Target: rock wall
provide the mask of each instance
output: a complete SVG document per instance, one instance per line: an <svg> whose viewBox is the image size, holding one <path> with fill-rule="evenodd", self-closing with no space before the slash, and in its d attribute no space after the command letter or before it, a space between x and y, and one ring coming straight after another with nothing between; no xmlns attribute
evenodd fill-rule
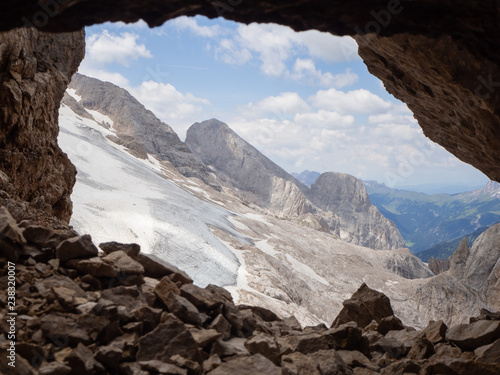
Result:
<svg viewBox="0 0 500 375"><path fill-rule="evenodd" d="M307 225L332 233L347 242L375 249L396 249L404 247L405 243L395 224L386 218L372 205L362 182L349 175L331 172L322 174L313 185L309 188L266 157L238 135L225 124L215 119L192 125L187 132L186 143L195 154L208 166L212 168L225 186L230 188L241 198L281 218L296 220Z"/></svg>
<svg viewBox="0 0 500 375"><path fill-rule="evenodd" d="M31 207L44 211L49 215L53 215L65 222L69 222L72 210L70 196L75 181L76 169L57 145L59 105L66 88L84 56L85 46L85 37L83 31L59 34L48 34L39 32L34 29L25 28L0 34L0 129L0 189L6 192L9 198L31 203Z"/></svg>

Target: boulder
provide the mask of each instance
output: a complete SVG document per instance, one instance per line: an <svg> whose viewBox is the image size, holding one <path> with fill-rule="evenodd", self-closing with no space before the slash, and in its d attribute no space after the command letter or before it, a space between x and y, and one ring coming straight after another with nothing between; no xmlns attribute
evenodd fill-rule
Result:
<svg viewBox="0 0 500 375"><path fill-rule="evenodd" d="M356 323L350 322L351 323L343 324L336 328L329 329L323 333L330 348L338 350L352 350L360 347L362 340L362 331L358 328Z"/></svg>
<svg viewBox="0 0 500 375"><path fill-rule="evenodd" d="M360 352L356 350L339 350L335 352L341 357L345 364L353 368L356 367L361 367L376 371L378 370L378 366L371 362L365 355Z"/></svg>
<svg viewBox="0 0 500 375"><path fill-rule="evenodd" d="M389 331L396 330L402 330L405 328L401 320L393 315L392 316L386 317L382 319L381 320L378 324L377 329L377 331L383 335L386 335Z"/></svg>
<svg viewBox="0 0 500 375"><path fill-rule="evenodd" d="M180 290L175 282L172 281L169 276L164 276L158 284L154 288L154 292L158 298L162 301L166 307L168 303L167 300L170 294L172 293L180 295Z"/></svg>
<svg viewBox="0 0 500 375"><path fill-rule="evenodd" d="M304 354L308 354L316 352L322 350L328 350L329 348L326 337L324 335L317 333L308 333L304 334L293 334L286 336L282 337L278 337L276 340L279 346L282 353L287 354L295 352L300 352Z"/></svg>
<svg viewBox="0 0 500 375"><path fill-rule="evenodd" d="M215 343L213 349L213 353L217 354L222 360L226 357L237 356L247 356L251 354L245 345L246 339L242 338L234 337L227 341L224 341L220 339Z"/></svg>
<svg viewBox="0 0 500 375"><path fill-rule="evenodd" d="M449 328L446 334L446 339L463 350L474 350L482 346L487 345L498 339L500 336L500 321L494 321L482 320L469 324L462 324Z"/></svg>
<svg viewBox="0 0 500 375"><path fill-rule="evenodd" d="M72 259L89 258L94 257L98 255L98 250L92 242L90 235L84 235L67 239L59 244L56 249L56 255L62 262L66 262Z"/></svg>
<svg viewBox="0 0 500 375"><path fill-rule="evenodd" d="M99 244L99 248L107 254L118 251L122 251L126 253L129 257L133 257L137 256L140 252L141 247L137 244L123 244L116 242L105 242L107 243L103 243Z"/></svg>
<svg viewBox="0 0 500 375"><path fill-rule="evenodd" d="M311 354L307 355L298 352L283 356L281 366L282 364L282 375L301 375L305 374L312 375L351 375L352 371L344 362L339 354L334 350L324 350Z"/></svg>
<svg viewBox="0 0 500 375"><path fill-rule="evenodd" d="M341 325L352 321L357 323L359 327L363 328L370 324L374 320L379 323L381 322L383 318L389 317L394 315L389 298L382 293L369 288L364 282L359 289L353 294L351 298L343 302L344 306L332 324L332 327L337 327Z"/></svg>
<svg viewBox="0 0 500 375"><path fill-rule="evenodd" d="M231 332L231 324L226 320L222 314L220 314L210 323L211 324L207 327L213 329L222 334L222 339L226 340L230 338Z"/></svg>
<svg viewBox="0 0 500 375"><path fill-rule="evenodd" d="M208 373L207 375L257 375L255 374L264 375L282 375L281 369L271 362L270 360L259 354L248 357L239 357L222 364L214 370Z"/></svg>
<svg viewBox="0 0 500 375"><path fill-rule="evenodd" d="M446 336L446 332L448 328L446 324L441 320L433 322L430 322L423 332L427 338L431 343L436 344L445 340Z"/></svg>
<svg viewBox="0 0 500 375"><path fill-rule="evenodd" d="M205 322L208 317L201 314L197 308L185 298L174 293L170 293L166 300L166 306L170 312L171 312L179 318L183 320L184 322L200 326Z"/></svg>
<svg viewBox="0 0 500 375"><path fill-rule="evenodd" d="M198 308L204 310L211 310L216 308L221 305L222 305L222 301L215 296L212 292L206 289L201 288L193 284L184 284L180 289L180 293L182 297L186 298L190 302Z"/></svg>
<svg viewBox="0 0 500 375"><path fill-rule="evenodd" d="M434 346L425 336L418 336L414 342L412 347L407 355L407 358L415 360L422 360L428 358L435 353Z"/></svg>
<svg viewBox="0 0 500 375"><path fill-rule="evenodd" d="M203 348L221 338L222 334L213 329L196 329L194 328L189 330L195 341L199 347Z"/></svg>
<svg viewBox="0 0 500 375"><path fill-rule="evenodd" d="M148 371L155 373L171 375L187 375L188 373L186 369L179 368L178 366L168 363L163 362L158 360L152 360L148 361L142 361L137 363L143 370Z"/></svg>
<svg viewBox="0 0 500 375"><path fill-rule="evenodd" d="M495 363L500 364L500 338L491 344L487 345L477 348L474 352L477 358L477 361Z"/></svg>
<svg viewBox="0 0 500 375"><path fill-rule="evenodd" d="M136 357L138 361L160 360L158 361L168 362L171 357L177 354L187 359L200 363L203 363L199 354L197 344L193 337L185 325L179 319L172 315L169 315L166 321L157 326L154 330L143 336L139 340L138 352Z"/></svg>
<svg viewBox="0 0 500 375"><path fill-rule="evenodd" d="M71 372L71 368L65 364L60 362L55 361L55 362L46 363L42 364L40 368L39 369L39 375L66 375L70 373Z"/></svg>
<svg viewBox="0 0 500 375"><path fill-rule="evenodd" d="M274 337L270 335L261 332L257 332L245 342L245 346L251 354L260 354L267 358L277 365L279 365L281 360L280 356L281 352L279 347Z"/></svg>

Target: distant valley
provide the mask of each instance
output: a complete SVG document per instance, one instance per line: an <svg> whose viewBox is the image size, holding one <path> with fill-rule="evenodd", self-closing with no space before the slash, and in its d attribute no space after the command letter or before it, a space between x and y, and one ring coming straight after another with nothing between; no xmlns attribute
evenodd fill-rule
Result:
<svg viewBox="0 0 500 375"><path fill-rule="evenodd" d="M371 203L377 207L383 215L394 222L405 240L405 245L425 261L432 257L444 259L451 255L464 236L469 236L471 242L485 230L493 224L500 222L500 184L492 181L485 186L475 190L458 194L434 194L430 195L418 192L400 189L394 189L373 181L364 181ZM312 184L320 173L316 172L305 171L294 175L303 183Z"/></svg>

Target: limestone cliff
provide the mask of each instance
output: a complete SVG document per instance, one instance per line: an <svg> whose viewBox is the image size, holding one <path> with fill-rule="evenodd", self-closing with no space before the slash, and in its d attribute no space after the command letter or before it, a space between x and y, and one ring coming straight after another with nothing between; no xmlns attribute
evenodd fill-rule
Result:
<svg viewBox="0 0 500 375"><path fill-rule="evenodd" d="M462 311L473 311L482 308L498 311L500 307L499 301L500 289L500 223L491 227L477 238L470 249L465 238L452 256L450 269L433 278L429 279L418 288L416 294L416 301L423 306L436 306L433 310L422 311L424 318L431 320L439 319L445 316L449 317L452 324L459 322Z"/></svg>
<svg viewBox="0 0 500 375"><path fill-rule="evenodd" d="M76 73L69 86L81 99L79 103L81 107L98 112L109 117L113 122L112 126L118 137L117 141L135 151L138 156L147 153L157 156L161 160L166 160L170 162L183 174L188 177L197 177L213 187L218 189L218 185L205 166L189 149L180 139L172 128L158 119L152 112L148 110L131 95L128 91L113 84L105 82Z"/></svg>
<svg viewBox="0 0 500 375"><path fill-rule="evenodd" d="M330 226L335 229L340 238L346 241L375 249L386 248L394 249L404 247L405 243L401 235L395 225L380 213L378 209L372 205L365 188L361 181L350 175L339 173L323 173L312 186L308 196L315 205L325 211L333 213L326 219Z"/></svg>
<svg viewBox="0 0 500 375"><path fill-rule="evenodd" d="M68 223L73 209L70 197L75 180L76 170L67 157L60 149L57 143L58 127L58 110L66 88L84 56L85 48L84 32L53 34L40 33L34 29L25 28L0 34L0 129L0 190L7 191L11 198L26 202ZM29 204L24 211L31 210Z"/></svg>
<svg viewBox="0 0 500 375"><path fill-rule="evenodd" d="M280 217L296 219L306 224L311 222L311 226L328 231L346 241L375 249L395 249L404 247L404 241L394 224L383 216L371 203L362 182L349 175L333 173L326 173L320 176L310 189L274 163L240 137L225 124L217 120L213 119L200 123L196 123L188 130L186 142L192 151L200 157L202 161L216 170L217 175L225 185L235 190L240 197Z"/></svg>
<svg viewBox="0 0 500 375"><path fill-rule="evenodd" d="M285 199L294 200L295 213L301 215L313 210L302 192L307 191L307 187L291 176L285 171L236 134L227 124L215 119L193 124L187 131L186 143L193 153L199 156L205 164L216 169L219 177L223 182L236 189L243 198L264 208L274 207L279 211L284 205L279 202L278 191L293 193L293 198L288 195ZM289 212L293 209L284 209ZM292 189L291 185L297 187Z"/></svg>

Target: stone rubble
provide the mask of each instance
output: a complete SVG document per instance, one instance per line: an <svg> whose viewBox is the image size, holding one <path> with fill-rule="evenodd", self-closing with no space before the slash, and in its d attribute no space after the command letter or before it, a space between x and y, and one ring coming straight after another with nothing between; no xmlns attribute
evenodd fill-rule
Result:
<svg viewBox="0 0 500 375"><path fill-rule="evenodd" d="M52 231L28 222L17 223L5 208L0 208L0 283L5 291L8 262L16 262L16 370L21 374L60 375L73 374L114 374L137 375L157 374L196 375L256 375L347 374L360 375L383 374L471 374L492 375L500 373L500 314L487 311L467 324L448 327L441 321L431 322L423 332L406 326L395 316L388 297L364 285L348 300L330 328L323 325L302 328L294 317L281 320L272 312L257 306L236 306L227 290L214 285L200 288L181 270L151 255L141 254L138 246L115 243L100 244L100 253L89 236L80 236L72 230ZM1 292L0 332L8 332L6 303L8 294ZM0 359L0 373L13 373L5 354ZM10 341L5 333L0 333L0 352L6 353Z"/></svg>

